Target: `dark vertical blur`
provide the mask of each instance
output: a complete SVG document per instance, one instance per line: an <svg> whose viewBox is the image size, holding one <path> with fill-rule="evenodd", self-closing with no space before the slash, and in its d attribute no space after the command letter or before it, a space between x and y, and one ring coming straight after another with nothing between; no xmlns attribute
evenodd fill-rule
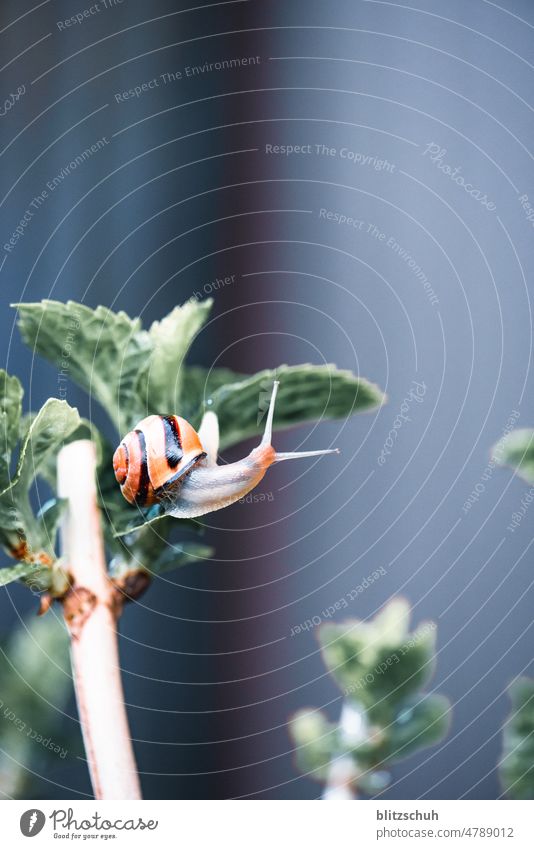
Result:
<svg viewBox="0 0 534 849"><path fill-rule="evenodd" d="M12 2L0 8L3 67L0 100L25 89L1 123L2 244L8 241L31 202L40 197L21 239L0 257L2 364L22 377L32 408L57 391L57 374L20 344L8 303L52 297L125 310L149 323L196 293L215 297L212 319L194 344L192 360L249 372L287 362L334 362L382 385L390 403L378 413L279 436L282 447L339 445L343 457L329 464L275 468L262 485L268 500L208 516L208 538L218 552L213 562L165 576L123 619L122 659L132 727L147 798L310 798L319 788L294 770L286 728L287 716L304 705L324 706L333 719L339 714L339 694L324 672L313 632L290 637L291 629L339 600L379 565L388 573L355 601L348 615L370 617L392 594L403 593L413 602L415 621L434 617L439 627L439 665L432 685L454 701L453 723L447 743L395 767L391 798L494 798L500 793L495 772L508 682L532 664L530 518L513 535L506 530L525 488L502 470L486 471L490 450L516 409L520 425L533 425L528 282L532 275L531 230L518 197L534 194L530 71L533 18L529 2L422 2L410 8L393 3L293 1L212 3L136 2ZM413 403L385 464L376 462L414 380L425 387L423 403ZM90 792L83 765L69 763L48 790L59 797ZM0 600L5 628L30 606L22 589L10 587ZM73 386L67 399L110 431L102 416ZM79 168L68 163L93 144L98 148ZM478 497L467 511L463 505L477 486ZM51 192L46 183L64 174Z"/></svg>

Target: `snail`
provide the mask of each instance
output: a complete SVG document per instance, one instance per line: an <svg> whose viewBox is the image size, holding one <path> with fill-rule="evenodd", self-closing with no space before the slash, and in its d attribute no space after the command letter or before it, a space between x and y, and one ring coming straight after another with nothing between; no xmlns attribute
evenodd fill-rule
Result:
<svg viewBox="0 0 534 849"><path fill-rule="evenodd" d="M273 462L338 453L337 449L282 453L276 452L271 443L274 409L279 382L275 380L270 401L264 433L260 444L242 460L224 465L217 465L219 438L218 418L212 410L205 413L198 432L184 419L176 415L149 415L124 437L114 454L113 465L116 479L126 500L137 507L159 506L159 513L179 518L195 518L228 506L242 498L258 485Z"/></svg>

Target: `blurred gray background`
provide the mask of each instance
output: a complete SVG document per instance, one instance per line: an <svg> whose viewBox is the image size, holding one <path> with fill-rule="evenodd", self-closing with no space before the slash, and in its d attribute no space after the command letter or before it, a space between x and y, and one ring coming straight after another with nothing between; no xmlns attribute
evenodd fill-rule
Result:
<svg viewBox="0 0 534 849"><path fill-rule="evenodd" d="M501 793L495 770L501 747L500 728L509 708L505 687L520 672L532 673L532 518L528 513L513 533L508 527L529 488L505 470L488 468L491 447L510 424L533 425L530 299L534 234L525 204L534 202L532 77L534 9L528 0L386 2L281 0L209 3L109 1L70 28L58 25L90 3L4 1L0 13L2 102L19 89L19 98L0 120L1 242L6 244L28 206L78 153L105 137L103 148L67 175L41 203L13 251L0 253L1 364L23 378L28 408L57 393L57 373L21 345L9 303L51 297L121 308L149 323L198 292L215 296L214 315L195 343L192 360L248 372L282 363L331 362L372 379L388 392L389 403L377 413L281 435L280 448L340 446L341 458L272 470L262 485L268 502L238 505L208 518L208 538L218 555L206 566L189 566L158 581L121 622L125 689L145 794L149 798L316 798L321 788L295 770L285 722L293 710L322 705L333 720L340 714L339 692L324 671L313 632L290 636L291 629L343 597L379 566L387 572L342 613L366 619L397 593L411 600L415 624L431 617L438 622L438 666L431 685L454 703L450 735L444 743L396 766L388 798L496 798ZM75 758L51 764L42 786L48 796L80 798L91 791L83 764ZM1 632L36 609L23 587L11 586L0 594ZM112 433L99 410L71 385L66 398ZM409 411L384 462L378 460L409 392ZM421 403L413 401L414 380L423 387ZM243 58L230 69L209 64ZM121 96L138 85L140 96ZM236 275L228 286L213 282Z"/></svg>

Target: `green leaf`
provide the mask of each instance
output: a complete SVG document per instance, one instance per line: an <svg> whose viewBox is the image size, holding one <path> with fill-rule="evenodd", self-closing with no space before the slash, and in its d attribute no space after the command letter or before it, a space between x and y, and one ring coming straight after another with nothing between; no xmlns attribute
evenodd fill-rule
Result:
<svg viewBox="0 0 534 849"><path fill-rule="evenodd" d="M57 454L58 450L71 433L80 426L80 417L76 408L70 407L67 402L52 398L47 400L37 415L33 417L27 433L22 443L16 472L12 480L0 496L22 484L28 487L33 480L39 473L48 456Z"/></svg>
<svg viewBox="0 0 534 849"><path fill-rule="evenodd" d="M148 332L151 345L150 365L146 375L146 389L147 407L149 411L157 414L166 413L174 413L181 410L182 380L186 355L195 337L208 318L213 302L209 299L202 302L191 300L178 307L160 321L155 321Z"/></svg>
<svg viewBox="0 0 534 849"><path fill-rule="evenodd" d="M362 689L362 701L367 708L370 719L384 724L390 721L395 712L413 695L420 691L432 676L434 671L434 641L432 632L421 631L419 636L416 631L402 644L389 648L384 647L378 654L372 681Z"/></svg>
<svg viewBox="0 0 534 849"><path fill-rule="evenodd" d="M450 723L451 705L448 699L435 693L423 697L412 706L408 705L399 712L391 729L387 730L388 740L390 751L388 758L390 762L403 758L422 748L437 744L442 741L448 732Z"/></svg>
<svg viewBox="0 0 534 849"><path fill-rule="evenodd" d="M198 563L203 562L211 558L214 553L214 549L208 546L192 542L186 542L177 544L168 543L161 555L151 564L147 563L147 569L152 575L160 574L193 562Z"/></svg>
<svg viewBox="0 0 534 849"><path fill-rule="evenodd" d="M49 549L54 550L56 538L60 522L64 514L67 504L66 499L53 498L46 502L38 512L37 517L41 530L42 536L48 543Z"/></svg>
<svg viewBox="0 0 534 849"><path fill-rule="evenodd" d="M45 300L39 303L17 304L20 331L25 342L59 368L60 374L75 381L102 404L120 432L132 425L145 414L138 392L140 376L147 367L150 354L150 342L147 334L142 332L139 319L132 319L124 312L115 313L101 305L94 310L83 305L70 301L65 304L55 301Z"/></svg>
<svg viewBox="0 0 534 849"><path fill-rule="evenodd" d="M141 526L136 533L114 539L112 546L117 553L110 572L116 577L122 573L134 570L143 570L152 576L160 574L193 562L202 562L211 558L215 552L211 547L192 541L181 541L175 544L168 539L174 527L179 524L181 529L193 529L197 534L203 530L201 526L186 522L177 522L164 516L155 528L149 521Z"/></svg>
<svg viewBox="0 0 534 849"><path fill-rule="evenodd" d="M31 347L57 366L62 376L74 380L102 405L122 435L147 414L176 412L180 408L181 388L184 360L191 343L208 316L212 301L191 301L175 309L160 321L154 322L149 331L142 330L140 318L132 319L124 312L114 312L100 305L95 309L70 301L66 304L47 300L40 303L17 304L20 330L23 338Z"/></svg>
<svg viewBox="0 0 534 849"><path fill-rule="evenodd" d="M375 385L344 370L340 370L332 365L320 366L301 365L297 366L281 366L275 370L265 370L251 377L239 378L233 383L221 385L213 391L207 401L207 407L218 414L222 450L262 432L274 380L281 380L275 410L274 429L278 431L304 423L332 419L344 418L354 413L369 410L384 403L384 395Z"/></svg>
<svg viewBox="0 0 534 849"><path fill-rule="evenodd" d="M504 726L503 733L503 756L499 767L500 777L506 794L510 799L534 800L534 680L529 678L519 678L509 687L509 693L512 703L512 711Z"/></svg>
<svg viewBox="0 0 534 849"><path fill-rule="evenodd" d="M310 777L322 782L326 780L331 759L337 750L338 742L338 733L335 725L329 722L322 711L309 709L305 709L298 712L289 720L289 734L295 747L296 762L300 771Z"/></svg>
<svg viewBox="0 0 534 849"><path fill-rule="evenodd" d="M534 430L528 429L519 429L511 432L504 437L494 446L493 453L494 461L501 465L506 465L510 466L517 471L517 473L529 483L534 485Z"/></svg>
<svg viewBox="0 0 534 849"><path fill-rule="evenodd" d="M22 563L17 565L0 569L0 586L5 586L17 580L31 576L34 573L40 573L44 570L32 563Z"/></svg>
<svg viewBox="0 0 534 849"><path fill-rule="evenodd" d="M368 636L357 620L349 620L339 624L330 623L321 626L318 631L318 636L321 647L324 663L338 685L348 695L353 692L358 693L365 685L365 677L375 661L377 656L377 648L369 642Z"/></svg>
<svg viewBox="0 0 534 849"><path fill-rule="evenodd" d="M101 464L103 457L103 444L104 440L99 431L93 423L81 417L79 426L66 435L62 443L62 447L74 441L86 439L91 440L95 443L98 463ZM51 451L43 460L39 468L38 477L46 481L52 489L55 489L57 484L57 454Z"/></svg>
<svg viewBox="0 0 534 849"><path fill-rule="evenodd" d="M46 553L45 560L52 562L55 557L44 525L35 518L29 499L29 490L35 478L40 472L50 455L55 456L63 442L79 425L80 420L77 410L69 406L66 402L55 399L49 399L37 415L25 418L25 434L21 445L16 472L9 483L0 494L0 542L12 557L30 563L43 561L42 552Z"/></svg>
<svg viewBox="0 0 534 849"><path fill-rule="evenodd" d="M21 405L23 394L22 386L16 377L8 375L6 371L0 369L0 489L4 488L9 483L9 472L12 452L18 441L21 412Z"/></svg>
<svg viewBox="0 0 534 849"><path fill-rule="evenodd" d="M416 751L439 742L446 736L449 727L450 703L446 698L434 694L424 696L407 704L396 711L395 715L387 725L374 727L373 733L366 742L352 750L358 764L365 769L378 769L410 755Z"/></svg>
<svg viewBox="0 0 534 849"><path fill-rule="evenodd" d="M124 523L113 523L113 538L118 541L129 535L136 535L142 531L157 527L157 533L162 536L164 535L163 526L169 521L169 517L164 514L157 504L153 507L145 511L138 510L136 517L128 517L128 521ZM181 522L184 520L176 520Z"/></svg>
<svg viewBox="0 0 534 849"><path fill-rule="evenodd" d="M21 406L23 391L18 379L7 374L4 370L0 370L0 493L9 485L12 455L19 439L19 430L21 426ZM23 541L21 530L22 520L12 497L0 497L0 544L9 553L18 552Z"/></svg>
<svg viewBox="0 0 534 849"><path fill-rule="evenodd" d="M390 600L375 616L370 622L366 623L370 641L378 643L382 646L395 646L402 645L408 637L411 611L409 602L404 597L397 597Z"/></svg>
<svg viewBox="0 0 534 849"><path fill-rule="evenodd" d="M182 409L179 413L192 422L197 417L195 424L199 424L201 415L204 410L209 404L212 394L221 387L248 379L250 375L237 373L230 369L220 367L209 369L199 366L187 366L184 370L182 376L183 388Z"/></svg>

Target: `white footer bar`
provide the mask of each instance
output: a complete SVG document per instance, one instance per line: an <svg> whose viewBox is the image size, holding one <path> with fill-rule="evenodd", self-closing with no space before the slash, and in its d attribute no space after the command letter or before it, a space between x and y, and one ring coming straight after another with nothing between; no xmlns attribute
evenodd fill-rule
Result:
<svg viewBox="0 0 534 849"><path fill-rule="evenodd" d="M534 845L534 802L500 801L379 802L354 801L349 804L329 804L322 801L146 801L142 802L46 801L5 801L0 805L1 845L7 847L29 846L27 838L36 837L34 848L69 844L156 847L165 846L208 847L239 849L285 849L289 847L306 847L366 849L371 846L446 849L453 847L507 847L511 849L531 849Z"/></svg>

